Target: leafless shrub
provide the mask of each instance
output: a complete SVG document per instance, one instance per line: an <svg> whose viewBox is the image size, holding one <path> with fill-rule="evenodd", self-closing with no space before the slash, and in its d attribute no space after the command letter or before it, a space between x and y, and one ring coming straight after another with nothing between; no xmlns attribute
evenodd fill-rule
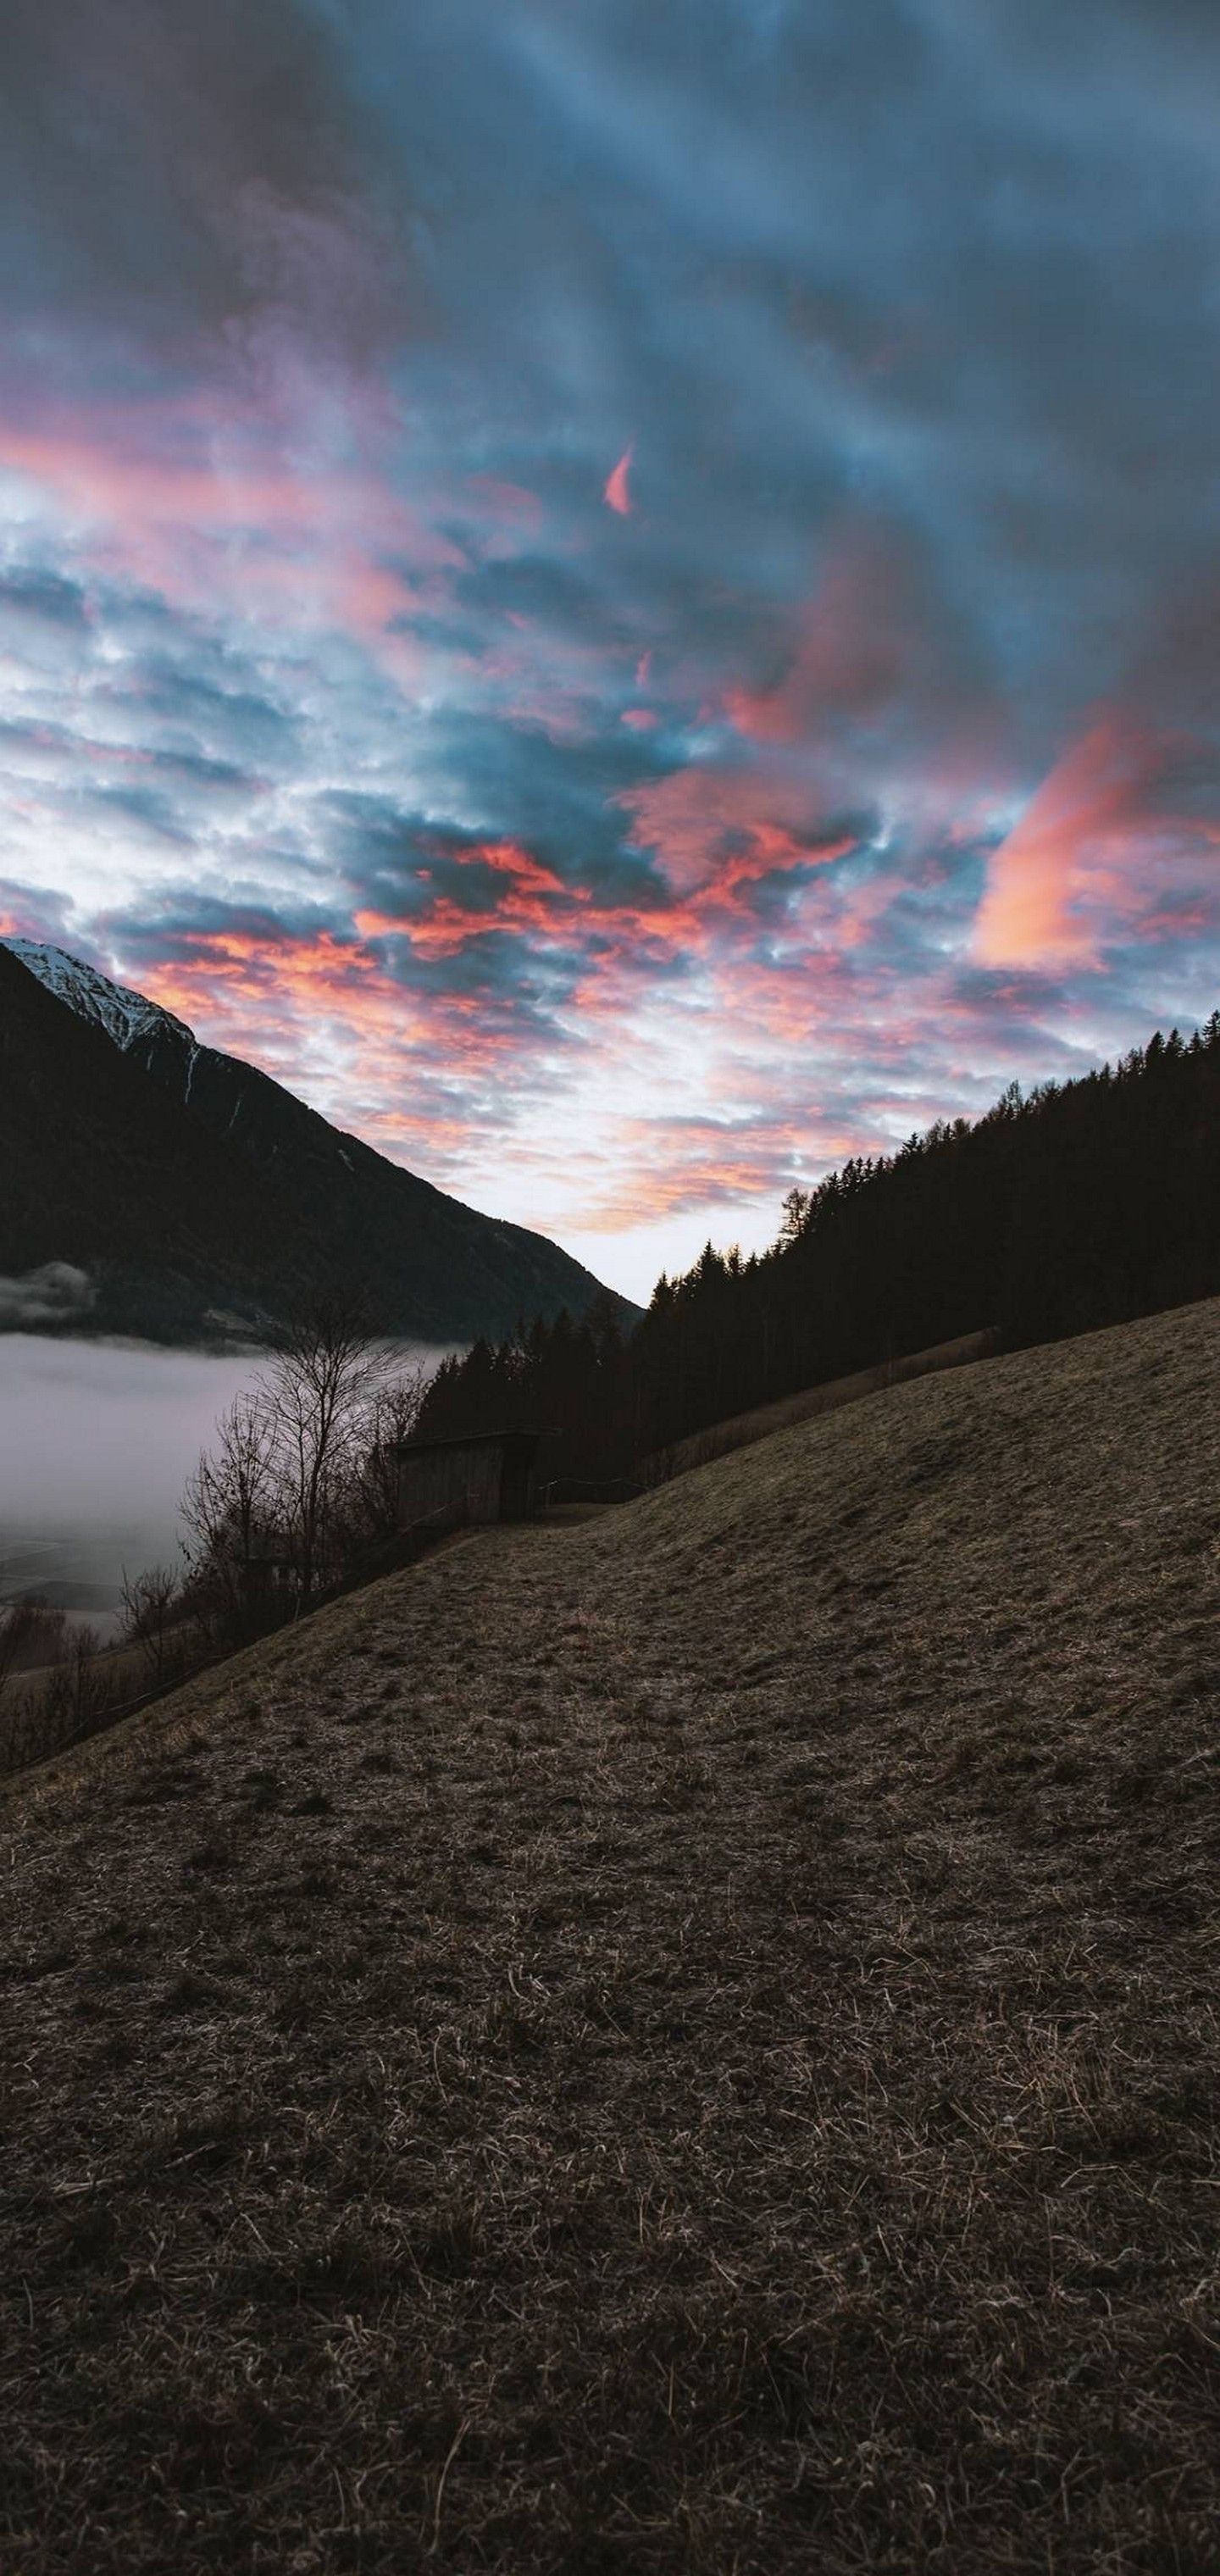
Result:
<svg viewBox="0 0 1220 2576"><path fill-rule="evenodd" d="M102 1642L99 1632L92 1623L82 1622L74 1631L71 1650L71 1668L76 1709L78 1715L90 1713L97 1703L99 1692L104 1686L96 1669Z"/></svg>
<svg viewBox="0 0 1220 2576"><path fill-rule="evenodd" d="M421 1363L402 1369L378 1385L353 1426L353 1468L349 1505L354 1525L372 1539L388 1535L395 1526L398 1488L396 1447L410 1437L418 1422L430 1381L430 1373Z"/></svg>
<svg viewBox="0 0 1220 2576"><path fill-rule="evenodd" d="M67 1623L63 1610L54 1609L36 1597L28 1596L5 1606L0 1613L0 1688L12 1672L53 1664L61 1659L65 1651Z"/></svg>
<svg viewBox="0 0 1220 2576"><path fill-rule="evenodd" d="M237 1398L218 1422L214 1448L202 1453L184 1494L182 1510L187 1529L186 1552L199 1608L217 1607L236 1613L250 1595L253 1564L266 1552L276 1519L275 1428L266 1390L260 1387Z"/></svg>
<svg viewBox="0 0 1220 2576"><path fill-rule="evenodd" d="M167 1657L167 1631L179 1603L180 1580L173 1570L158 1564L134 1577L129 1577L124 1567L121 1584L121 1597L124 1633L127 1640L140 1648L146 1665L154 1679L159 1682L164 1676Z"/></svg>
<svg viewBox="0 0 1220 2576"><path fill-rule="evenodd" d="M64 1655L51 1669L39 1693L30 1695L26 1718L27 1745L23 1756L25 1760L43 1759L73 1743L87 1733L109 1706L114 1692L112 1679L97 1663L101 1640L95 1627L84 1622L73 1631Z"/></svg>
<svg viewBox="0 0 1220 2576"><path fill-rule="evenodd" d="M16 1664L24 1659L24 1649L28 1639L34 1606L26 1602L15 1602L7 1605L0 1612L0 1689L4 1686Z"/></svg>

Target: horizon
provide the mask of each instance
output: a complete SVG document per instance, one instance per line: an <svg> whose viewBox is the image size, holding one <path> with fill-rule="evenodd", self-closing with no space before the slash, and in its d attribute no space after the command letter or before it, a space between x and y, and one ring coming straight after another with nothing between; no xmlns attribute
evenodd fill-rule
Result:
<svg viewBox="0 0 1220 2576"><path fill-rule="evenodd" d="M1220 36L1186 0L1050 9L889 0L864 22L771 0L676 0L646 16L623 0L424 0L405 26L377 6L343 23L298 0L260 0L235 23L173 21L150 0L122 0L103 26L69 5L7 30L0 515L0 934L49 940L146 995L405 1166L471 1205L546 1234L640 1303L711 1240L756 1251L775 1238L785 1191L949 1116L977 1117L1013 1081L1063 1080L1210 1013L1220 990L1220 634L1213 614L1220 532L1207 320L1220 247L1217 143L1207 113Z"/></svg>

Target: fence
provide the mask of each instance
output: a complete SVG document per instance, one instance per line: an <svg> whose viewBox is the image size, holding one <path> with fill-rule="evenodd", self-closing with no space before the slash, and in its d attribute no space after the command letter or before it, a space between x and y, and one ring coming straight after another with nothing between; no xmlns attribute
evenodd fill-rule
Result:
<svg viewBox="0 0 1220 2576"><path fill-rule="evenodd" d="M627 1478L600 1480L581 1479L568 1476L553 1479L538 1488L537 1501L539 1508L548 1509L567 1504L611 1504L633 1500L647 1489L641 1482Z"/></svg>
<svg viewBox="0 0 1220 2576"><path fill-rule="evenodd" d="M67 1663L52 1667L42 1690L0 1700L0 1779L7 1778L92 1738L172 1692L194 1676L228 1659L237 1648L228 1646L216 1653L178 1652L167 1656L162 1670L149 1688L132 1696L118 1697L115 1684L95 1667Z"/></svg>
<svg viewBox="0 0 1220 2576"><path fill-rule="evenodd" d="M1000 1347L1000 1330L992 1326L919 1352L892 1358L846 1377L823 1383L714 1424L642 1460L641 1473L650 1488L777 1432L918 1377L970 1364L996 1353Z"/></svg>

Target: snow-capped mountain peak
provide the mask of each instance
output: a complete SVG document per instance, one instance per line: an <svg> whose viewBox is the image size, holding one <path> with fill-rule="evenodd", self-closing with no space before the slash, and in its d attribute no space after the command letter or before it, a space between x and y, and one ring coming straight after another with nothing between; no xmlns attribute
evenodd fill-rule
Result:
<svg viewBox="0 0 1220 2576"><path fill-rule="evenodd" d="M140 1041L169 1035L193 1051L197 1043L191 1030L175 1016L133 990L126 988L54 945L16 937L3 943L51 993L68 1005L81 1018L101 1026L124 1052Z"/></svg>
<svg viewBox="0 0 1220 2576"><path fill-rule="evenodd" d="M502 1335L522 1313L584 1312L598 1283L548 1240L478 1214L334 1127L257 1067L197 1041L182 1021L49 942L0 938L0 1036L5 1042L5 1168L21 1177L21 1190L0 1192L0 1272L24 1277L52 1256L111 1283L92 1317L98 1328L213 1335L218 1312L253 1320L256 1329L299 1312L302 1296L351 1290L398 1337L440 1343ZM47 1197L54 1187L55 1242L47 1244ZM14 1230L22 1206L35 1215L24 1238ZM54 1151L56 1125L71 1150Z"/></svg>

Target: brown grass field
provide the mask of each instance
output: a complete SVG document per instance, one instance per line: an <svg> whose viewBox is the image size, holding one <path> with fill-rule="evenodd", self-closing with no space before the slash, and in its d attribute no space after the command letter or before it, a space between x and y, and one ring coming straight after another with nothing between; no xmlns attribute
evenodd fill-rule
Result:
<svg viewBox="0 0 1220 2576"><path fill-rule="evenodd" d="M485 1532L318 1615L11 1792L1 1807L4 2257L0 2562L14 2576L331 2571L886 2576L1200 2576L1220 2568L1217 1769L1220 1764L1220 1303L921 1381L781 1434L584 1525Z"/></svg>
<svg viewBox="0 0 1220 2576"><path fill-rule="evenodd" d="M787 1428L852 1404L878 1391L989 1356L1000 1339L995 1328L987 1328L912 1354L900 1356L838 1379L826 1381L706 1427L644 1460L641 1481L646 1485L658 1484Z"/></svg>

